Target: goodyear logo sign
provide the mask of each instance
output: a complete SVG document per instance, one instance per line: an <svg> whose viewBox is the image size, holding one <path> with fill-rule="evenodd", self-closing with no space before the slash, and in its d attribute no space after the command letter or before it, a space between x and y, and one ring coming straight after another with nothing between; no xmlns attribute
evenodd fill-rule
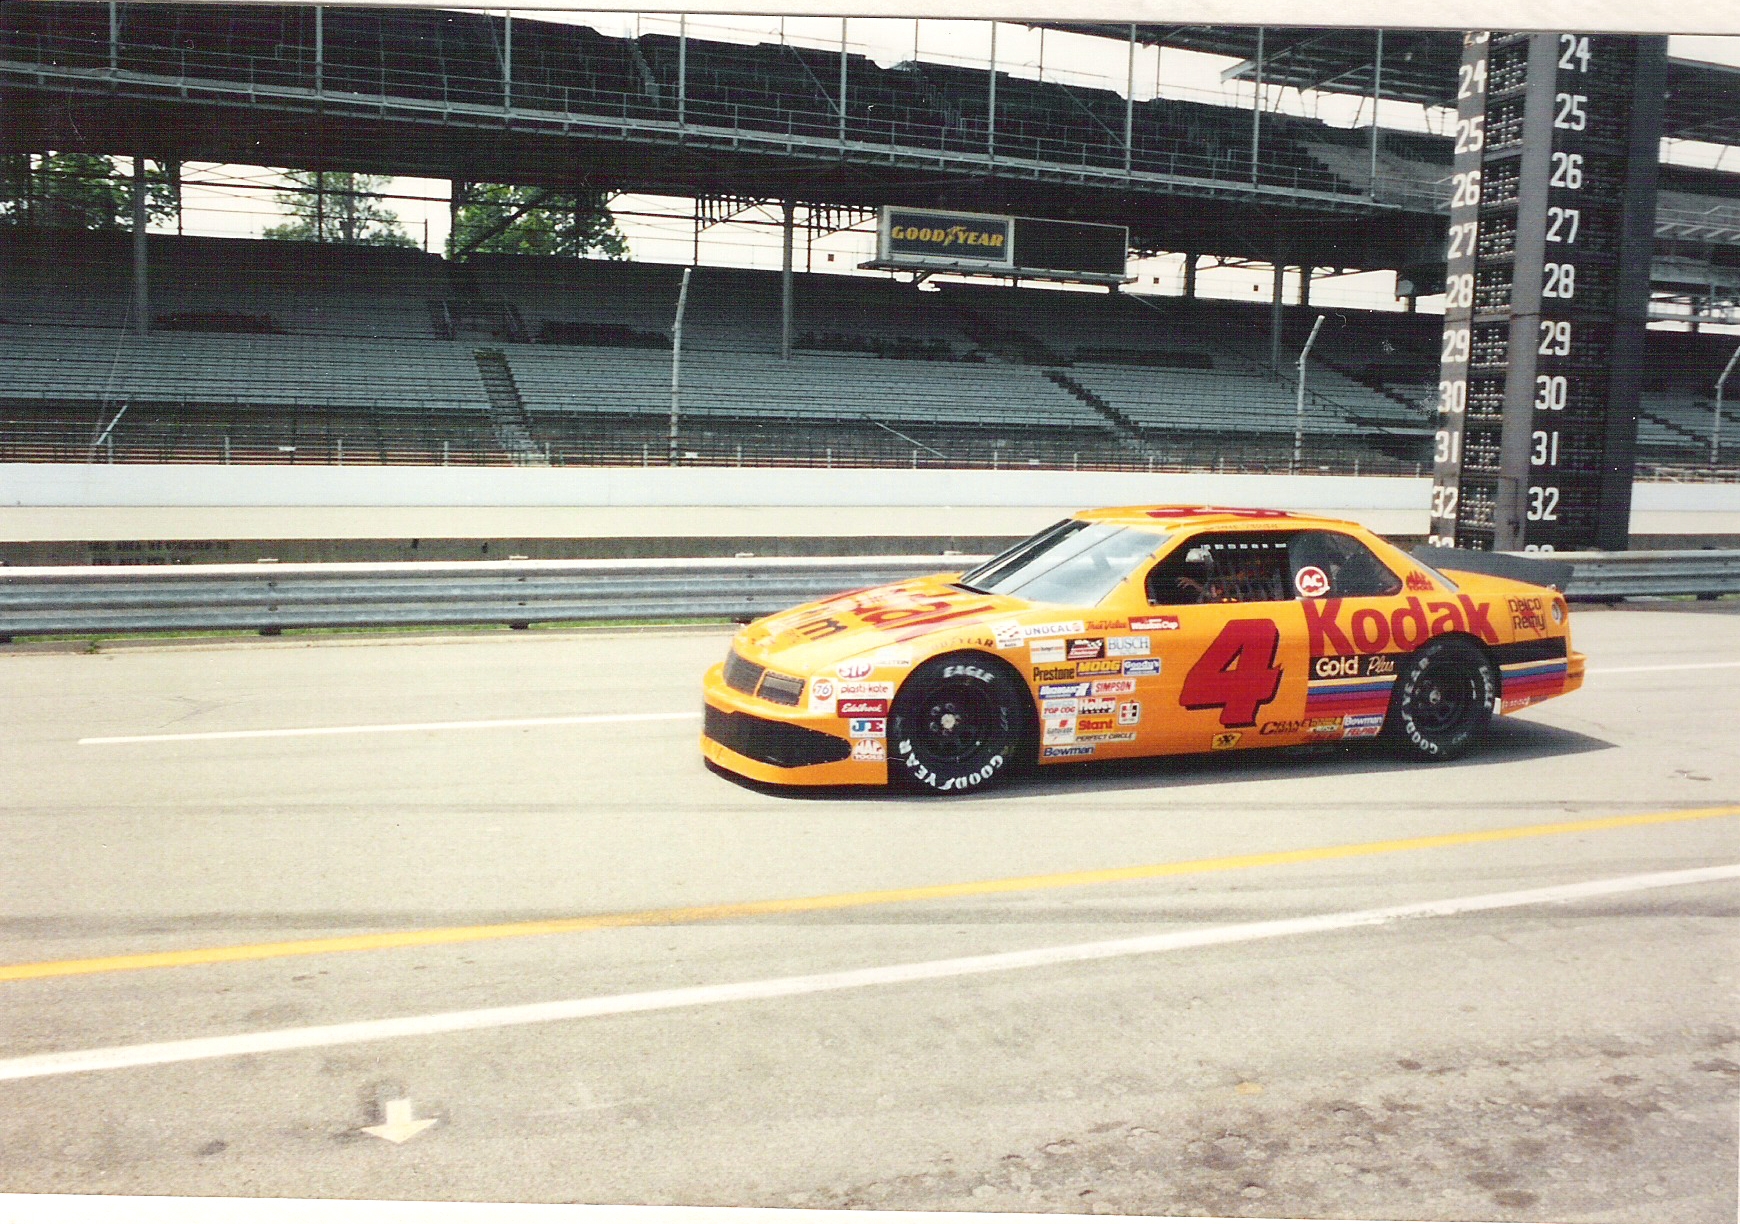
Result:
<svg viewBox="0 0 1740 1224"><path fill-rule="evenodd" d="M1011 218L1005 217L905 209L886 209L883 214L881 259L896 262L969 264L1003 267L1011 266Z"/></svg>

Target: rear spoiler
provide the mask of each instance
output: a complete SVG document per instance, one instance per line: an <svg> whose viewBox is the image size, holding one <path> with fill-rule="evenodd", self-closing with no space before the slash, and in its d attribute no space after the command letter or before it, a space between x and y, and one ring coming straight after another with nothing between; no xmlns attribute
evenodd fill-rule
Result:
<svg viewBox="0 0 1740 1224"><path fill-rule="evenodd" d="M1410 552L1412 556L1435 569L1470 573L1498 577L1550 588L1563 593L1571 580L1574 567L1570 562L1550 560L1543 554L1522 555L1435 546L1419 545Z"/></svg>

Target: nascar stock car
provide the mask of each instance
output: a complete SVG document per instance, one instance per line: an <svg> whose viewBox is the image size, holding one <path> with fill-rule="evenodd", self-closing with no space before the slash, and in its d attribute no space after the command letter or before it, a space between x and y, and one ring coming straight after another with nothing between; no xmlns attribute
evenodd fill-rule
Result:
<svg viewBox="0 0 1740 1224"><path fill-rule="evenodd" d="M1384 738L1408 754L1435 761L1455 757L1481 737L1491 717L1580 687L1585 657L1570 650L1568 606L1559 591L1510 578L1426 564L1356 524L1271 510L1155 505L1085 511L1055 524L976 568L845 593L754 621L740 629L726 658L704 680L703 754L714 766L757 781L796 784L884 784L949 793L974 791L1026 765Z"/></svg>

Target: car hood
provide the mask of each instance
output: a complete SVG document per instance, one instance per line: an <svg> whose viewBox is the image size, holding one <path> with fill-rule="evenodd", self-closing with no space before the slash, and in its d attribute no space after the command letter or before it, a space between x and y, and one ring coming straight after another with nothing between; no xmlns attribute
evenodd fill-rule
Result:
<svg viewBox="0 0 1740 1224"><path fill-rule="evenodd" d="M932 636L983 640L983 646L992 644L987 625L1032 608L1031 602L1016 597L974 593L952 585L959 575L949 572L846 593L786 610L746 625L736 639L745 652L783 669L805 674L881 648L918 647L921 640Z"/></svg>

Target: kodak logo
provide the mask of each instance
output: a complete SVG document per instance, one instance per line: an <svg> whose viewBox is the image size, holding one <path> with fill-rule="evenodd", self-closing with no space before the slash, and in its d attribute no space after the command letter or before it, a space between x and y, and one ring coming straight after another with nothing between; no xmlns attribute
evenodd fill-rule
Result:
<svg viewBox="0 0 1740 1224"><path fill-rule="evenodd" d="M1490 603L1477 603L1466 595L1457 595L1457 602L1439 601L1424 603L1416 596L1409 596L1404 604L1387 615L1376 607L1362 607L1343 620L1341 598L1303 601L1312 656L1380 653L1391 649L1412 651L1436 635L1452 632L1470 633L1493 645L1501 641L1490 619Z"/></svg>

